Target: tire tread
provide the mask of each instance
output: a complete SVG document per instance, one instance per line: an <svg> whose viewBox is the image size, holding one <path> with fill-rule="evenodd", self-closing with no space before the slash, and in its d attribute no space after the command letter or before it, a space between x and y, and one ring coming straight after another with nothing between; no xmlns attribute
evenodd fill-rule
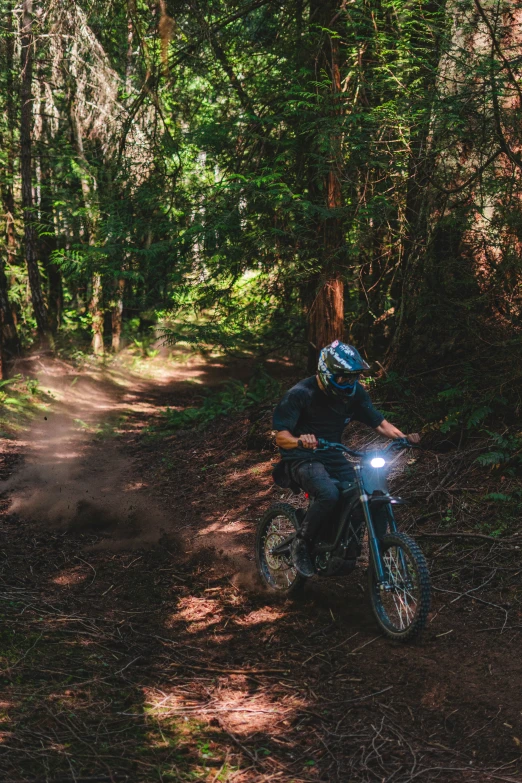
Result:
<svg viewBox="0 0 522 783"><path fill-rule="evenodd" d="M266 510L259 521L256 532L255 549L255 555L257 568L263 583L272 593L287 596L294 596L300 593L303 589L307 579L298 574L290 587L284 590L275 588L266 581L261 564L261 549L263 545L262 538L268 523L276 516L285 516L290 520L296 530L299 526L296 513L297 509L290 504L280 502L272 505Z"/></svg>
<svg viewBox="0 0 522 783"><path fill-rule="evenodd" d="M425 627L431 604L431 581L428 566L423 553L416 541L405 533L395 532L386 534L383 538L381 543L386 545L387 543L399 545L409 552L416 565L419 584L419 608L412 624L404 632L394 632L384 624L374 604L374 581L372 564L368 569L368 577L370 597L373 612L381 629L392 639L404 641L410 641L417 637Z"/></svg>

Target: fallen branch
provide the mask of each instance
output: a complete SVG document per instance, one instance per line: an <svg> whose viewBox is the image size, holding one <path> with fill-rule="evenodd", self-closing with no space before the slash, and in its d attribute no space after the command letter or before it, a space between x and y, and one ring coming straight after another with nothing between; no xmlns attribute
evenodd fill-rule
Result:
<svg viewBox="0 0 522 783"><path fill-rule="evenodd" d="M485 534L469 532L437 532L435 533L423 533L413 534L418 538L445 538L468 539L479 539L489 541L496 543L511 543L516 542L520 543L520 534L505 538L499 538Z"/></svg>
<svg viewBox="0 0 522 783"><path fill-rule="evenodd" d="M288 674L289 669L251 669L247 670L243 669L235 669L205 666L188 663L184 663L170 662L169 666L176 668L185 668L212 673L235 674L239 674L247 676L258 674Z"/></svg>
<svg viewBox="0 0 522 783"><path fill-rule="evenodd" d="M508 610L504 606L491 602L490 602L475 595L471 595L469 592L459 593L457 591L445 589L433 586L432 588L434 591L453 594L458 596L458 598L467 597L474 601L499 609L505 613L505 621L502 627L503 631L506 626L508 615ZM453 603L454 601L448 602Z"/></svg>

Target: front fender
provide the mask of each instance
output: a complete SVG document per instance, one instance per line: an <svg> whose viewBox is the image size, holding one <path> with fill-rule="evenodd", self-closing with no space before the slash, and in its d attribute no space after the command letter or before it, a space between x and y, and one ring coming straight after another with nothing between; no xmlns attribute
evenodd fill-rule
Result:
<svg viewBox="0 0 522 783"><path fill-rule="evenodd" d="M395 505L404 505L408 503L408 501L402 498L397 496L383 495L373 495L367 498L370 506L379 506L388 504Z"/></svg>

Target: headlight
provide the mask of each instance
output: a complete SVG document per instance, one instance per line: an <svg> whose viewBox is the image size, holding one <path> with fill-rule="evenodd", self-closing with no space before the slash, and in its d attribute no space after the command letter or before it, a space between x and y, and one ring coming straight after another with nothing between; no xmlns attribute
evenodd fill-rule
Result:
<svg viewBox="0 0 522 783"><path fill-rule="evenodd" d="M384 458L380 457L376 457L371 459L370 463L373 468L380 468L384 467L385 463L385 462Z"/></svg>

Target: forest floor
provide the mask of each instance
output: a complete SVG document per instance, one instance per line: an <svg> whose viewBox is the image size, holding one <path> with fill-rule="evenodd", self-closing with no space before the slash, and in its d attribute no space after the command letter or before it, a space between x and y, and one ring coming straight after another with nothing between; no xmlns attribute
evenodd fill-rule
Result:
<svg viewBox="0 0 522 783"><path fill-rule="evenodd" d="M122 364L78 369L65 362L35 357L19 369L54 394L47 408L38 412L29 428L3 441L0 466L0 600L0 779L12 783L82 781L328 782L522 781L521 613L517 586L522 567L512 538L504 544L488 539L420 538L427 552L436 590L428 628L418 643L400 646L379 634L369 608L363 567L347 578L311 582L300 601L276 601L261 589L254 572L253 541L256 522L266 507L283 493L270 483L273 452L246 450L245 437L249 425L246 413L216 419L205 431L181 431L166 436L155 430L166 407L193 405L202 389L232 375L244 378L248 368L195 359L183 364L156 359L138 371ZM397 479L418 498L432 502L452 491L448 478L457 463L425 453ZM285 385L296 373L290 365L273 363ZM470 492L478 490L469 472L464 479ZM441 533L440 520L427 531Z"/></svg>

